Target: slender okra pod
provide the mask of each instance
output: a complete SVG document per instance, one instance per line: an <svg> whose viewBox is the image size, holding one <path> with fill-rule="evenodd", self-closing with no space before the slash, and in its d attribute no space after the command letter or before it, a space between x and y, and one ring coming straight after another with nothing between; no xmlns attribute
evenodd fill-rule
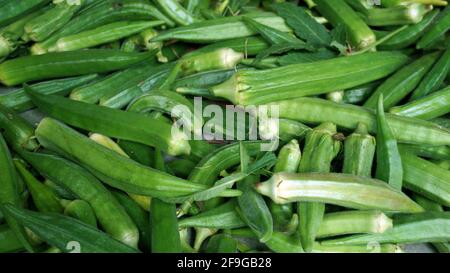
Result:
<svg viewBox="0 0 450 273"><path fill-rule="evenodd" d="M369 26L384 26L399 25L416 24L422 21L423 17L430 11L432 10L432 6L418 3L411 3L413 4L403 5L387 8L375 8L367 10L367 14L364 14L363 17L366 22Z"/></svg>
<svg viewBox="0 0 450 273"><path fill-rule="evenodd" d="M258 192L273 199L277 203L285 203L301 201L306 202L323 202L356 209L376 209L387 212L400 212L415 213L424 211L421 207L404 194L388 185L382 181L345 174L336 174L308 173L300 174L278 173L266 182L255 185Z"/></svg>
<svg viewBox="0 0 450 273"><path fill-rule="evenodd" d="M442 90L432 93L432 94L410 102L406 104L401 106L393 107L389 110L390 113L403 116L414 117L422 119L427 120L442 116L450 112L450 87L447 87Z"/></svg>
<svg viewBox="0 0 450 273"><path fill-rule="evenodd" d="M364 107L376 110L379 96L382 93L384 100L384 106L386 110L394 106L403 99L418 86L421 81L439 58L440 54L438 53L432 53L424 56L400 69L381 84L364 104Z"/></svg>
<svg viewBox="0 0 450 273"><path fill-rule="evenodd" d="M136 248L138 240L138 233L134 224L124 210L117 201L105 187L90 173L81 167L69 161L53 155L25 152L23 151L19 154L44 176L61 186L67 189L79 198L86 201L91 205L100 224L108 234L114 238Z"/></svg>
<svg viewBox="0 0 450 273"><path fill-rule="evenodd" d="M294 139L287 144L283 146L280 150L278 154L278 160L273 170L275 172L293 172L293 173L297 172L300 163L301 157L301 153L298 141Z"/></svg>
<svg viewBox="0 0 450 273"><path fill-rule="evenodd" d="M317 6L316 7L323 16L329 20L332 24L336 26L342 24L346 28L349 39L353 47L360 49L368 47L376 42L376 37L373 32L367 25L347 3L343 0L326 0L328 1L321 0L317 0L313 2L315 2Z"/></svg>
<svg viewBox="0 0 450 273"><path fill-rule="evenodd" d="M192 14L181 5L178 1L174 0L155 0L156 4L160 7L163 12L175 22L180 25L188 25L193 23L197 21L193 14Z"/></svg>
<svg viewBox="0 0 450 273"><path fill-rule="evenodd" d="M122 69L145 60L149 60L154 54L154 52L140 53L130 53L113 50L92 49L79 51L50 53L37 56L27 56L9 60L0 64L0 82L8 86L10 86L33 81L64 77L108 72Z"/></svg>
<svg viewBox="0 0 450 273"><path fill-rule="evenodd" d="M414 91L411 96L410 101L416 100L427 95L428 94L433 92L439 89L441 85L444 81L447 76L448 71L450 71L450 48L447 48L442 54L440 58L434 65L419 85Z"/></svg>
<svg viewBox="0 0 450 273"><path fill-rule="evenodd" d="M433 242L447 242L450 238L450 212L424 212L422 213L409 215L407 214L403 214L395 215L393 221L393 228L380 234L356 235L328 241L323 241L322 244L327 245L360 245L374 242L382 244L385 243L410 243Z"/></svg>
<svg viewBox="0 0 450 273"><path fill-rule="evenodd" d="M24 0L19 2L13 1L3 1L2 6L0 13L0 27L13 22L21 16L25 14L29 13L45 5L51 1L49 0Z"/></svg>
<svg viewBox="0 0 450 273"><path fill-rule="evenodd" d="M42 82L30 86L37 92L41 94L48 95L58 95L65 96L73 89L86 84L100 77L96 74L92 74L90 75L60 79ZM19 112L23 112L34 108L34 105L26 93L25 88L21 88L5 94L0 95L0 104L13 110Z"/></svg>
<svg viewBox="0 0 450 273"><path fill-rule="evenodd" d="M221 234L220 234L212 236L209 240L205 252L208 253L236 253L237 251L237 241L230 236L229 235Z"/></svg>
<svg viewBox="0 0 450 273"><path fill-rule="evenodd" d="M57 3L51 8L41 15L33 19L26 23L24 27L25 32L31 40L36 41L42 41L49 37L53 33L58 30L62 27L82 8L86 1L82 0L77 2L65 0L61 2Z"/></svg>
<svg viewBox="0 0 450 273"><path fill-rule="evenodd" d="M18 177L12 161L11 155L9 151L5 141L2 135L0 133L0 171L2 174L0 177L0 185L2 190L0 192L0 205L4 205L9 204L16 206L22 205L21 204L18 187ZM26 233L23 225L13 217L12 217L1 207L2 212L7 223L20 243L27 251L32 252L34 251L29 238Z"/></svg>
<svg viewBox="0 0 450 273"><path fill-rule="evenodd" d="M6 224L2 224L1 226L0 224L0 253L9 253L19 251L23 249L23 247L21 243L17 238L11 228Z"/></svg>
<svg viewBox="0 0 450 273"><path fill-rule="evenodd" d="M277 101L266 106L275 105L279 107L279 118L296 120L296 121L315 124L325 122L332 122L340 127L350 129L355 129L360 122L366 124L370 133L376 133L376 116L373 111L358 106L346 104L338 104L323 99L315 98L298 98L294 100ZM390 114L386 114L387 120L393 132L396 139L401 143L405 143L434 146L450 145L450 133L445 129L433 123L417 119L399 116Z"/></svg>
<svg viewBox="0 0 450 273"><path fill-rule="evenodd" d="M67 205L64 210L64 215L70 216L96 228L97 226L97 219L93 210L89 203L83 200L74 200L67 204Z"/></svg>
<svg viewBox="0 0 450 273"><path fill-rule="evenodd" d="M231 69L235 67L244 57L244 54L236 52L234 50L227 48L223 48L208 52L206 52L201 54L189 55L180 59L181 70L183 75L188 75L210 70Z"/></svg>
<svg viewBox="0 0 450 273"><path fill-rule="evenodd" d="M362 245L326 245L319 243L315 243L312 253L317 253L404 253L402 247L396 244L380 244L382 245L377 244L371 245L372 244Z"/></svg>
<svg viewBox="0 0 450 273"><path fill-rule="evenodd" d="M317 95L358 86L384 77L395 71L406 63L407 57L401 54L392 52L378 52L374 53L368 53L312 62L289 65L277 68L262 70L240 70L233 75L229 80L219 85L212 87L210 91L216 96L224 98L238 105L246 105L261 104L286 99L298 98L304 96ZM266 85L269 80L271 85Z"/></svg>
<svg viewBox="0 0 450 273"><path fill-rule="evenodd" d="M376 146L376 139L368 133L367 126L361 122L350 136L346 137L344 144L344 156L343 173L351 174L359 176L367 177L371 177L373 160L374 158Z"/></svg>
<svg viewBox="0 0 450 273"><path fill-rule="evenodd" d="M253 56L259 54L260 52L269 48L269 43L262 38L258 36L250 36L252 37L247 37L231 39L218 42L207 45L196 50L189 54L195 54L212 51L222 48L230 48L237 52L243 53L246 56Z"/></svg>
<svg viewBox="0 0 450 273"><path fill-rule="evenodd" d="M383 99L383 95L381 94L378 101L377 118L377 139L376 137L377 145L376 144L377 159L376 178L377 178L386 182L393 187L401 191L402 187L403 177L402 162L397 142L388 123L384 112Z"/></svg>
<svg viewBox="0 0 450 273"><path fill-rule="evenodd" d="M23 118L9 108L5 107L0 104L0 127L3 131L3 135L8 142L11 147L15 149L16 147L23 148L30 150L34 150L38 148L38 145L34 137L34 128Z"/></svg>
<svg viewBox="0 0 450 273"><path fill-rule="evenodd" d="M442 212L444 211L443 206L421 195L415 193L412 195L412 199L421 206L427 211L433 211Z"/></svg>
<svg viewBox="0 0 450 273"><path fill-rule="evenodd" d="M417 49L422 49L427 47L431 45L435 42L449 30L450 26L449 22L450 20L450 6L447 6L433 21L433 22L416 45Z"/></svg>
<svg viewBox="0 0 450 273"><path fill-rule="evenodd" d="M105 25L94 29L59 38L54 47L49 48L49 52L56 52L80 50L81 49L93 47L110 42L116 41L129 36L140 32L146 29L163 24L163 21L122 21Z"/></svg>
<svg viewBox="0 0 450 273"><path fill-rule="evenodd" d="M79 102L60 97L48 95L44 96L38 94L30 89L29 95L35 104L42 110L52 116L70 124L81 128L106 135L112 137L138 142L156 147L160 147L171 155L189 154L190 150L189 144L181 130L176 133L170 125L155 119L138 114Z"/></svg>
<svg viewBox="0 0 450 273"><path fill-rule="evenodd" d="M323 238L343 235L365 233L382 233L392 228L393 224L391 219L383 213L379 211L342 211L344 212L329 213L325 214L317 234L317 238Z"/></svg>
<svg viewBox="0 0 450 273"><path fill-rule="evenodd" d="M429 158L435 160L450 160L450 147L446 146L433 146L415 145L401 144L400 147L406 149L410 152L416 155L423 157Z"/></svg>
<svg viewBox="0 0 450 273"><path fill-rule="evenodd" d="M331 171L331 162L338 154L342 146L340 140L336 137L337 133L335 124L330 123L324 123L307 133L302 158L298 170L300 172L310 172L327 173ZM312 251L313 246L317 233L322 221L325 210L325 204L317 202L298 202L299 225L298 228L303 249L308 252Z"/></svg>
<svg viewBox="0 0 450 273"><path fill-rule="evenodd" d="M61 213L63 212L63 208L60 203L58 196L46 185L40 182L27 170L25 165L21 160L15 159L14 163L17 170L20 175L25 182L33 200L33 202L37 209L42 212L48 212Z"/></svg>
<svg viewBox="0 0 450 273"><path fill-rule="evenodd" d="M27 227L46 242L58 248L64 252L71 252L74 246L70 243L76 238L81 252L86 253L135 253L140 251L115 240L106 234L91 226L80 221L70 217L52 213L39 213L19 208L10 204L6 204L2 207L6 213Z"/></svg>
<svg viewBox="0 0 450 273"><path fill-rule="evenodd" d="M381 0L381 4L382 6L387 8L402 5L407 5L413 3L419 3L428 5L441 6L446 6L447 4L448 3L444 0Z"/></svg>
<svg viewBox="0 0 450 273"><path fill-rule="evenodd" d="M311 130L311 128L299 122L293 120L287 119L281 119L277 120L269 120L268 122L260 123L258 127L260 134L265 136L269 139L274 139L278 138L284 141L289 141L293 139L297 139L300 140L304 138L307 133ZM274 129L278 126L278 130Z"/></svg>

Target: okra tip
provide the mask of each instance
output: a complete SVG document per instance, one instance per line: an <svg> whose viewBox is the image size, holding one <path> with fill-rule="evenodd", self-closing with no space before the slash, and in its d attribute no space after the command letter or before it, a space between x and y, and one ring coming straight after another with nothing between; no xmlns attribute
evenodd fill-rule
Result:
<svg viewBox="0 0 450 273"><path fill-rule="evenodd" d="M210 92L215 96L224 98L230 101L235 104L239 104L239 100L238 96L240 88L239 87L239 79L237 75L235 74L229 79L221 84L211 87Z"/></svg>

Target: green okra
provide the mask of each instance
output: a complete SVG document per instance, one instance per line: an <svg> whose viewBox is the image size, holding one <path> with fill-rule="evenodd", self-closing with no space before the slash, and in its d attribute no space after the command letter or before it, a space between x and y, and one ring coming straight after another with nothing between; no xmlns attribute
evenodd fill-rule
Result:
<svg viewBox="0 0 450 273"><path fill-rule="evenodd" d="M226 70L215 70L202 72L191 75L177 79L174 83L173 87L174 89L183 88L207 88L211 86L216 85L228 79L235 73L235 69L228 69Z"/></svg>
<svg viewBox="0 0 450 273"><path fill-rule="evenodd" d="M366 14L362 15L364 19L369 26L386 26L399 25L416 24L422 21L423 17L430 11L432 10L432 6L418 3L412 3L407 5L403 5L387 8L377 8L369 9Z"/></svg>
<svg viewBox="0 0 450 273"><path fill-rule="evenodd" d="M51 1L49 0L24 0L19 2L11 1L3 1L2 6L0 13L0 27L1 27L15 21L21 16L25 15L33 11L42 7Z"/></svg>
<svg viewBox="0 0 450 273"><path fill-rule="evenodd" d="M179 60L183 76L197 73L205 71L225 69L231 69L235 67L244 57L243 53L236 52L232 49L224 48L200 54L190 55L184 57Z"/></svg>
<svg viewBox="0 0 450 273"><path fill-rule="evenodd" d="M4 224L0 225L0 253L9 253L19 251L23 249L23 247L21 243L17 238L12 230L8 225Z"/></svg>
<svg viewBox="0 0 450 273"><path fill-rule="evenodd" d="M209 240L206 249L206 253L236 253L237 251L237 241L230 236L229 235L221 234L220 234L212 236Z"/></svg>
<svg viewBox="0 0 450 273"><path fill-rule="evenodd" d="M247 37L231 39L218 42L207 45L196 50L189 54L197 54L199 53L213 51L217 49L224 48L230 48L237 52L243 53L246 56L252 56L256 55L265 50L269 48L269 44L262 38L258 36L250 36L252 37Z"/></svg>
<svg viewBox="0 0 450 273"><path fill-rule="evenodd" d="M412 199L421 206L427 211L435 211L440 212L444 211L443 207L439 204L421 195L415 193L412 195Z"/></svg>
<svg viewBox="0 0 450 273"><path fill-rule="evenodd" d="M381 0L381 5L384 7L388 7L386 8L402 5L408 5L412 3L420 3L428 5L441 6L446 6L447 4L445 0Z"/></svg>
<svg viewBox="0 0 450 273"><path fill-rule="evenodd" d="M34 137L34 129L26 120L10 109L0 104L0 128L3 132L3 135L10 146L14 149L17 147L22 148L29 150L34 150L38 148L38 145Z"/></svg>
<svg viewBox="0 0 450 273"><path fill-rule="evenodd" d="M417 49L422 49L426 48L434 43L448 31L450 27L449 25L450 17L450 6L448 6L438 14L438 15L433 21L433 22L429 27L426 32L417 43L416 46Z"/></svg>
<svg viewBox="0 0 450 273"><path fill-rule="evenodd" d="M317 233L317 237L320 238L332 237L342 235L365 233L382 233L392 228L393 224L391 219L383 213L379 211L372 211L345 211L325 214L323 220Z"/></svg>
<svg viewBox="0 0 450 273"><path fill-rule="evenodd" d="M182 4L175 0L155 0L156 3L161 10L171 19L175 22L180 25L188 25L198 21L194 16L193 14L192 14L181 5Z"/></svg>
<svg viewBox="0 0 450 273"><path fill-rule="evenodd" d="M350 136L346 137L344 144L344 154L343 173L351 174L359 176L367 177L371 177L372 170L372 166L376 148L376 139L368 133L367 126L361 122Z"/></svg>
<svg viewBox="0 0 450 273"><path fill-rule="evenodd" d="M342 146L335 125L331 123L324 123L307 133L302 158L298 170L301 173L308 172L327 173L331 171L331 163L340 151ZM308 252L312 251L313 246L316 236L321 224L325 210L325 204L318 202L299 202L297 209L299 216L299 225L298 227L303 249Z"/></svg>
<svg viewBox="0 0 450 273"><path fill-rule="evenodd" d="M381 181L374 179L360 177L352 175L332 173L328 174L318 173L304 173L300 174L278 173L266 182L258 184L256 186L257 191L264 195L269 197L276 202L280 204L300 201L313 202L321 202L357 209L375 209L387 212L396 212L415 213L424 211L421 207L404 194Z"/></svg>
<svg viewBox="0 0 450 273"><path fill-rule="evenodd" d="M67 205L64 210L64 214L71 217L75 218L91 226L96 227L97 227L97 219L93 210L89 203L83 200L74 200L67 204Z"/></svg>
<svg viewBox="0 0 450 273"><path fill-rule="evenodd" d="M326 245L319 243L315 243L312 253L317 253L404 253L402 247L396 244L380 244L382 245L377 244L357 245Z"/></svg>
<svg viewBox="0 0 450 273"><path fill-rule="evenodd" d="M393 107L388 112L398 115L418 118L428 120L442 116L450 112L450 86L435 92L429 95L410 102L404 105Z"/></svg>
<svg viewBox="0 0 450 273"><path fill-rule="evenodd" d="M412 243L435 242L447 242L450 238L449 234L450 226L450 212L425 212L417 214L399 214L394 216L393 221L393 228L380 234L356 235L328 241L323 241L322 244L327 245L360 245L372 242L381 244L386 243Z"/></svg>
<svg viewBox="0 0 450 273"><path fill-rule="evenodd" d="M414 154L422 157L429 158L435 160L450 160L450 147L446 146L433 146L417 145L413 145L401 144L400 147L406 149L410 152Z"/></svg>
<svg viewBox="0 0 450 273"><path fill-rule="evenodd" d="M295 138L281 148L278 154L278 160L273 170L275 172L297 172L300 163L301 157L301 153L298 141Z"/></svg>

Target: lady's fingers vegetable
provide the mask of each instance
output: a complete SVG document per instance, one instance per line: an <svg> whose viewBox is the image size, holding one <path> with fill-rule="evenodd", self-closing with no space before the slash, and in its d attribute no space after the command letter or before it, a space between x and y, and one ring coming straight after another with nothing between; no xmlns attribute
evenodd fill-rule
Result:
<svg viewBox="0 0 450 273"><path fill-rule="evenodd" d="M399 25L416 24L422 21L425 14L432 10L432 6L428 5L424 5L419 3L413 3L408 5L404 5L387 8L378 8L368 9L366 14L362 15L364 19L369 26L384 26Z"/></svg>
<svg viewBox="0 0 450 273"><path fill-rule="evenodd" d="M450 87L447 87L442 90L433 93L425 97L410 102L404 105L391 108L389 111L390 113L403 116L414 117L422 119L427 120L442 116L450 112Z"/></svg>
<svg viewBox="0 0 450 273"><path fill-rule="evenodd" d="M355 129L359 123L365 123L370 133L376 133L376 116L372 111L359 106L339 104L322 99L316 98L297 98L299 99L280 101L267 106L276 105L279 107L279 118L285 118L307 123L320 123L329 121L334 123L338 126L349 129ZM450 145L450 133L445 129L433 123L412 118L398 116L390 114L386 114L387 120L397 140L402 143L407 143L434 146Z"/></svg>
<svg viewBox="0 0 450 273"><path fill-rule="evenodd" d="M421 22L409 26L384 42L377 47L381 50L396 50L405 48L410 46L416 42L421 36L425 34L427 29L432 23L434 19L438 14L440 10L433 10L425 16Z"/></svg>
<svg viewBox="0 0 450 273"><path fill-rule="evenodd" d="M381 94L378 99L377 118L377 146L376 144L377 159L376 178L377 178L386 182L394 188L400 191L402 190L403 174L401 157L399 151L398 145L391 128L386 119L383 104L383 95Z"/></svg>
<svg viewBox="0 0 450 273"><path fill-rule="evenodd" d="M415 155L408 150L402 147L400 150L402 160L404 176L404 187L412 191L422 195L438 203L446 206L450 206L450 171L448 171L431 162L421 158Z"/></svg>
<svg viewBox="0 0 450 273"><path fill-rule="evenodd" d="M323 220L317 233L318 238L334 237L335 236L352 234L365 233L382 233L392 228L393 224L391 219L383 213L379 211L372 211L345 211L325 214Z"/></svg>
<svg viewBox="0 0 450 273"><path fill-rule="evenodd" d="M278 160L273 170L275 173L280 172L289 172L293 173L297 172L300 163L301 157L301 153L298 141L296 139L292 139L292 140L281 148L278 154Z"/></svg>
<svg viewBox="0 0 450 273"><path fill-rule="evenodd" d="M122 69L139 62L146 60L150 61L155 52L139 53L130 53L114 50L92 49L86 50L67 52L50 53L37 56L27 56L9 60L0 64L0 82L8 86L16 85L27 82L63 77L108 72Z"/></svg>
<svg viewBox="0 0 450 273"><path fill-rule="evenodd" d="M76 219L58 214L50 213L39 213L19 208L10 204L2 205L5 213L30 229L38 236L51 245L55 246L64 252L71 252L73 247L79 247L78 251L84 253L135 253L139 251L116 240L95 228ZM76 237L78 245L72 243Z"/></svg>
<svg viewBox="0 0 450 273"><path fill-rule="evenodd" d="M15 252L23 249L23 247L21 243L17 238L13 231L10 229L8 225L4 224L3 224L1 225L0 226L0 253L6 253Z"/></svg>
<svg viewBox="0 0 450 273"><path fill-rule="evenodd" d="M315 0L316 7L322 15L326 18L335 26L340 25L340 24L344 26L347 32L351 45L357 49L365 48L371 45L376 42L376 37L372 30L368 26L348 4L343 0Z"/></svg>
<svg viewBox="0 0 450 273"><path fill-rule="evenodd" d="M312 253L317 253L404 253L402 247L396 244L374 244L352 245L326 245L319 243L315 243Z"/></svg>
<svg viewBox="0 0 450 273"><path fill-rule="evenodd" d="M47 4L51 0L23 0L18 2L16 1L4 1L1 8L0 13L0 27L15 21L18 18L23 15L31 12Z"/></svg>
<svg viewBox="0 0 450 273"><path fill-rule="evenodd" d="M415 145L411 145L403 144L399 147L406 149L410 152L416 155L434 160L450 160L450 147L448 146L433 146Z"/></svg>
<svg viewBox="0 0 450 273"><path fill-rule="evenodd" d="M428 94L433 92L439 89L441 85L444 81L447 76L448 71L450 71L450 47L448 47L443 53L438 61L434 65L419 85L414 91L411 96L410 101L416 100L427 95Z"/></svg>
<svg viewBox="0 0 450 273"><path fill-rule="evenodd" d="M234 68L244 57L243 53L236 52L232 49L228 48L223 48L208 52L200 54L188 55L180 59L181 70L183 75L187 75L210 70L230 69Z"/></svg>
<svg viewBox="0 0 450 273"><path fill-rule="evenodd" d="M384 100L384 109L389 109L394 106L403 99L418 86L421 81L431 68L436 61L440 57L440 53L432 53L424 56L411 63L406 65L384 81L376 90L364 104L364 107L376 110L378 99L380 94L383 94Z"/></svg>
<svg viewBox="0 0 450 273"><path fill-rule="evenodd" d="M83 76L66 78L42 82L30 86L32 89L41 94L48 95L52 95L50 94L65 96L73 89L86 84L98 78L98 74L92 74ZM1 104L15 111L19 112L23 112L34 108L34 105L26 93L25 88L21 88L5 94L0 95L0 104Z"/></svg>
<svg viewBox="0 0 450 273"><path fill-rule="evenodd" d="M444 211L443 206L431 200L418 194L413 194L412 196L413 200L421 206L427 211L433 211L442 212Z"/></svg>
<svg viewBox="0 0 450 273"><path fill-rule="evenodd" d="M0 133L0 170L1 174L0 179L0 205L10 204L18 207L21 203L18 187L18 179L16 171L14 167L12 159L9 151L5 141L2 135ZM8 225L14 233L14 234L21 244L27 251L34 252L33 248L22 224L5 212L1 206L2 212L6 221Z"/></svg>
<svg viewBox="0 0 450 273"><path fill-rule="evenodd" d="M331 123L324 123L307 133L302 157L298 171L301 173L308 172L327 173L331 171L331 164L333 160L338 154L342 146L340 141L340 137L337 133L336 126ZM311 252L314 244L315 238L322 221L325 210L325 204L318 202L300 202L297 207L297 211L299 215L299 233L303 249L308 252Z"/></svg>
<svg viewBox="0 0 450 273"><path fill-rule="evenodd" d="M190 146L183 133L179 130L175 131L170 125L155 119L138 114L75 101L60 97L48 95L40 95L30 89L28 93L34 103L43 111L53 117L63 121L71 125L112 137L138 142L160 148L172 155L190 154Z"/></svg>
<svg viewBox="0 0 450 273"><path fill-rule="evenodd" d="M366 244L370 242L381 243L411 243L434 242L446 242L450 240L450 212L424 212L424 213L409 215L399 214L394 217L393 228L380 234L357 235L321 242L325 245L356 245Z"/></svg>
<svg viewBox="0 0 450 273"><path fill-rule="evenodd" d="M402 5L408 5L412 3L420 3L428 5L441 6L446 6L447 4L448 3L444 0L381 0L381 4L382 6L387 8Z"/></svg>
<svg viewBox="0 0 450 273"><path fill-rule="evenodd" d="M136 227L125 211L110 192L91 174L81 167L67 160L61 158L54 155L38 153L32 153L23 151L19 154L44 176L49 179L68 190L79 198L88 202L93 209L100 224L108 234L110 234L113 238L133 247L137 247L138 237Z"/></svg>
<svg viewBox="0 0 450 273"><path fill-rule="evenodd" d="M54 5L48 10L41 15L27 22L24 28L25 33L34 41L42 41L47 38L53 33L58 30L66 24L81 8L85 4L85 0L77 1L63 1Z"/></svg>
<svg viewBox="0 0 450 273"><path fill-rule="evenodd" d="M344 154L343 173L351 174L359 176L367 177L371 177L373 160L374 158L376 146L376 139L368 133L366 124L359 123L356 129L350 136L346 137L344 145Z"/></svg>
<svg viewBox="0 0 450 273"><path fill-rule="evenodd" d="M258 36L253 36L249 37L245 37L226 40L210 44L200 48L189 54L196 54L204 52L208 52L213 51L217 49L224 48L230 48L237 52L243 53L246 56L253 56L259 54L260 52L269 48L269 44L262 38Z"/></svg>
<svg viewBox="0 0 450 273"><path fill-rule="evenodd" d="M152 41L162 41L174 39L183 41L199 43L208 43L251 36L256 34L257 32L245 24L242 20L240 16L233 16L217 19L209 20L192 24L188 26L184 26L176 28L163 32L153 39ZM258 12L258 13L245 14L258 22L288 33L290 29L285 23L283 19L271 13Z"/></svg>
<svg viewBox="0 0 450 273"><path fill-rule="evenodd" d="M228 235L222 234L212 236L209 240L206 249L206 253L236 253L237 251L237 242L235 239Z"/></svg>
<svg viewBox="0 0 450 273"><path fill-rule="evenodd" d="M193 23L197 21L197 19L195 19L193 14L192 14L187 10L176 0L155 0L156 4L161 8L161 10L175 22L180 25L188 25Z"/></svg>
<svg viewBox="0 0 450 273"><path fill-rule="evenodd" d="M140 32L146 29L163 24L163 21L123 21L101 26L100 27L60 38L56 43L54 47L49 48L50 52L72 51L96 46L110 42L116 41L129 36Z"/></svg>
<svg viewBox="0 0 450 273"><path fill-rule="evenodd" d="M75 218L91 226L96 228L97 226L97 219L92 207L89 204L89 203L83 200L73 200L65 207L64 214L71 217Z"/></svg>
<svg viewBox="0 0 450 273"><path fill-rule="evenodd" d="M301 201L312 202L322 202L357 209L376 209L387 212L396 212L415 213L424 211L421 207L401 192L393 188L382 181L345 174L338 174L332 173L328 174L314 173L295 174L283 173L278 173L266 182L255 185L258 192L271 198L278 203L285 203Z"/></svg>
<svg viewBox="0 0 450 273"><path fill-rule="evenodd" d="M30 192L33 202L39 212L48 212L61 213L63 212L63 208L58 197L47 185L43 184L36 179L27 169L24 163L20 160L14 158L14 163L17 170L20 175L26 184L27 188Z"/></svg>
<svg viewBox="0 0 450 273"><path fill-rule="evenodd" d="M385 77L395 71L406 63L407 57L401 54L392 52L380 52L376 53L368 53L313 62L289 65L278 68L263 70L241 70L236 73L227 81L219 85L212 87L210 91L216 96L225 98L237 105L244 105L261 104L281 100L321 94L354 87Z"/></svg>
<svg viewBox="0 0 450 273"><path fill-rule="evenodd" d="M11 147L15 149L16 147L23 148L30 150L34 150L38 148L38 144L34 138L34 130L30 124L24 119L16 113L10 109L0 104L0 128L2 131L5 138L8 142Z"/></svg>
<svg viewBox="0 0 450 273"><path fill-rule="evenodd" d="M442 36L450 29L450 6L447 6L434 20L433 22L421 38L416 45L416 49L422 49L427 47L431 45L435 42Z"/></svg>

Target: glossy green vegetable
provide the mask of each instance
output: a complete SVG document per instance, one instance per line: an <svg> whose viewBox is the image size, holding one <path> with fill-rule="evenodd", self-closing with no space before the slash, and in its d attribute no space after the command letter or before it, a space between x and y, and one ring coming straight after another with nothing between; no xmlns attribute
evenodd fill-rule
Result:
<svg viewBox="0 0 450 273"><path fill-rule="evenodd" d="M166 14L174 21L178 24L181 25L188 25L193 23L197 21L192 14L181 5L178 1L174 0L155 0L156 4L160 7L162 11Z"/></svg>
<svg viewBox="0 0 450 273"><path fill-rule="evenodd" d="M368 53L308 63L289 65L278 68L254 71L248 70L241 70L234 74L231 79L221 84L211 88L211 92L216 96L225 98L235 104L242 105L262 104L280 100L322 94L338 90L350 88L382 78L390 74L395 71L405 63L407 59L404 55L391 52L380 52L378 53ZM267 85L268 80L271 84Z"/></svg>
<svg viewBox="0 0 450 273"><path fill-rule="evenodd" d="M93 210L89 203L83 200L76 200L72 201L65 207L64 214L77 219L87 224L96 228L97 226L97 220Z"/></svg>
<svg viewBox="0 0 450 273"><path fill-rule="evenodd" d="M49 0L24 0L19 2L13 1L5 1L2 3L2 7L0 11L0 27L10 23L17 19L21 16L39 8L51 1Z"/></svg>
<svg viewBox="0 0 450 273"><path fill-rule="evenodd" d="M153 52L143 53L129 53L113 50L92 49L88 50L56 53L52 53L36 56L27 56L9 60L0 64L0 82L8 86L10 86L32 81L50 79L55 78L90 74L95 73L102 73L122 69L139 62L146 60L150 60L154 53Z"/></svg>
<svg viewBox="0 0 450 273"><path fill-rule="evenodd" d="M447 6L435 19L428 29L427 31L418 42L416 46L418 49L422 49L427 47L431 45L435 42L449 30L450 26L449 22L450 20L450 6Z"/></svg>
<svg viewBox="0 0 450 273"><path fill-rule="evenodd" d="M135 253L139 251L122 243L113 239L106 234L93 227L73 218L58 214L48 213L38 213L16 207L7 203L2 209L8 214L19 222L27 227L43 240L64 252L99 253Z"/></svg>
<svg viewBox="0 0 450 273"><path fill-rule="evenodd" d="M371 177L373 160L374 158L376 146L376 139L368 133L366 124L360 123L355 130L350 136L346 137L344 145L344 154L343 173L351 174L359 176L367 177Z"/></svg>
<svg viewBox="0 0 450 273"><path fill-rule="evenodd" d="M4 137L11 147L15 149L16 147L23 148L30 150L34 150L38 148L38 144L34 138L34 130L30 124L23 118L9 108L5 107L0 104L0 128L2 131Z"/></svg>
<svg viewBox="0 0 450 273"><path fill-rule="evenodd" d="M387 122L384 110L383 99L383 95L380 95L378 102L377 115L377 146L376 144L377 159L376 178L377 178L386 182L394 188L400 191L402 190L403 174L402 167L402 163L397 142L392 132L391 125Z"/></svg>
<svg viewBox="0 0 450 273"><path fill-rule="evenodd" d="M280 150L278 154L278 160L273 170L275 172L297 172L300 163L301 157L301 153L298 141L294 139L287 144L283 146Z"/></svg>
<svg viewBox="0 0 450 273"><path fill-rule="evenodd" d="M394 227L381 234L358 235L322 242L325 245L337 245L348 244L352 245L359 244L366 244L370 242L383 243L410 243L433 242L447 242L450 238L449 234L450 224L450 212L425 212L420 214L408 215L399 214L394 217Z"/></svg>
<svg viewBox="0 0 450 273"><path fill-rule="evenodd" d="M228 48L222 48L213 51L207 52L200 54L189 55L181 59L180 62L182 73L184 75L188 75L210 70L231 69L235 67L244 57L244 54L236 52L232 49Z"/></svg>
<svg viewBox="0 0 450 273"><path fill-rule="evenodd" d="M384 26L399 25L416 24L422 21L424 15L428 13L432 8L432 6L420 4L421 3L411 3L413 4L403 5L387 8L377 8L369 9L365 15L363 16L366 22L370 26Z"/></svg>
<svg viewBox="0 0 450 273"><path fill-rule="evenodd" d="M217 49L224 48L230 48L237 52L243 53L246 56L252 56L256 55L265 50L269 48L269 44L262 38L258 36L252 36L248 37L238 38L221 41L204 46L199 49L194 51L189 54L197 54L199 53L213 51Z"/></svg>
<svg viewBox="0 0 450 273"><path fill-rule="evenodd" d="M231 236L223 234L213 235L209 240L208 243L206 250L206 253L236 253L237 251L237 244L236 240L231 237Z"/></svg>
<svg viewBox="0 0 450 273"><path fill-rule="evenodd" d="M301 201L314 202L322 202L357 209L376 209L388 212L395 212L416 213L424 210L404 194L383 182L373 179L366 178L345 174L330 174L312 173L298 174L280 173L274 175L269 181L255 185L257 191L264 195L269 197L278 203L285 203Z"/></svg>

